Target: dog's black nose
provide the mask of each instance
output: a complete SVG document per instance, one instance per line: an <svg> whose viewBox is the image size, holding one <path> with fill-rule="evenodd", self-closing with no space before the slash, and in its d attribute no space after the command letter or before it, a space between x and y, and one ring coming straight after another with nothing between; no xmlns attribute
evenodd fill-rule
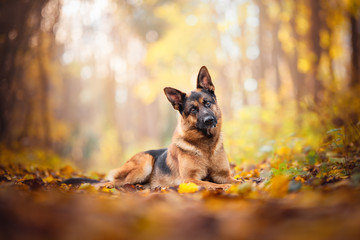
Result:
<svg viewBox="0 0 360 240"><path fill-rule="evenodd" d="M206 116L204 119L204 123L209 126L212 125L213 125L214 121L215 123L215 118L212 116Z"/></svg>

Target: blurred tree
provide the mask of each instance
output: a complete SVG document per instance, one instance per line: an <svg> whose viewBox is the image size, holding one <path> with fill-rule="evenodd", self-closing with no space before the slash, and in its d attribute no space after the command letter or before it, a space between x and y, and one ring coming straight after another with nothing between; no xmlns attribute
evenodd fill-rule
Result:
<svg viewBox="0 0 360 240"><path fill-rule="evenodd" d="M354 1L350 1L350 10L349 14L351 31L351 45L352 49L351 60L351 77L350 86L353 87L358 86L360 83L360 29L360 5L359 1L353 0Z"/></svg>
<svg viewBox="0 0 360 240"><path fill-rule="evenodd" d="M30 39L36 35L40 29L42 7L49 1L45 0L32 2L33 1L18 0L14 1L10 0L8 1L1 1L0 10L0 32L1 40L0 63L0 141L4 143L8 144L15 138L12 134L13 122L13 115L16 107L19 107L18 102L23 100L23 97L30 96L24 93L26 90L23 83L23 71L22 56L30 51ZM25 105L30 108L31 101ZM28 120L28 116L24 119Z"/></svg>
<svg viewBox="0 0 360 240"><path fill-rule="evenodd" d="M258 71L255 72L259 83L259 88L260 102L263 107L265 105L265 101L264 97L265 97L266 86L265 79L266 63L265 58L266 54L268 54L265 50L266 31L265 27L266 21L266 16L265 7L262 1L260 0L256 0L256 3L258 7L259 11L259 21L258 34L258 38L259 52L260 52L258 60Z"/></svg>
<svg viewBox="0 0 360 240"><path fill-rule="evenodd" d="M60 3L56 0L43 0L33 1L17 0L15 1L2 1L0 11L0 39L1 43L0 60L0 141L5 144L10 145L14 143L30 137L36 137L32 140L38 139L38 143L46 147L50 147L51 143L51 115L49 99L49 86L48 67L52 52L51 48L55 41L53 33L53 27L56 22L59 15ZM37 132L31 129L37 126L41 130ZM39 110L40 119L37 123L37 115ZM38 134L42 131L42 137ZM32 144L36 144L35 140Z"/></svg>
<svg viewBox="0 0 360 240"><path fill-rule="evenodd" d="M305 77L302 72L299 71L299 44L301 40L301 35L297 32L296 19L299 15L298 2L294 2L290 3L280 1L281 11L284 11L287 16L286 21L283 25L286 27L281 31L290 31L289 36L282 39L282 50L283 56L288 64L293 84L293 89L297 106L299 112L301 111L300 104L302 100L304 93L305 85L304 83ZM286 9L284 9L284 5L287 3ZM291 26L286 26L288 24Z"/></svg>
<svg viewBox="0 0 360 240"><path fill-rule="evenodd" d="M320 16L321 14L321 1L313 1L309 0L310 5L311 17L310 22L311 22L309 42L312 51L311 52L313 56L311 75L312 75L311 79L312 79L314 87L313 97L315 103L319 103L321 96L321 92L323 88L321 81L319 78L319 72L318 72L321 54L320 39L320 33L322 29L322 20Z"/></svg>
<svg viewBox="0 0 360 240"><path fill-rule="evenodd" d="M272 39L273 49L271 54L273 67L275 70L275 79L276 77L275 86L276 92L279 96L280 93L281 85L281 79L279 67L279 60L281 49L281 44L279 40L278 35L280 24L278 20L276 20L272 25ZM282 99L278 99L281 101L282 101Z"/></svg>

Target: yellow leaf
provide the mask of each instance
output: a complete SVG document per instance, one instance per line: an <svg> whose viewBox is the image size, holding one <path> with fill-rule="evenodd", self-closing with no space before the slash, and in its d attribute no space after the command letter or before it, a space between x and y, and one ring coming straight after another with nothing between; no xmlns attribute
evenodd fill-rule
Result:
<svg viewBox="0 0 360 240"><path fill-rule="evenodd" d="M199 190L199 186L194 183L190 183L192 182L188 183L183 183L179 185L179 188L178 192L181 193L193 193L198 191Z"/></svg>
<svg viewBox="0 0 360 240"><path fill-rule="evenodd" d="M68 165L64 166L64 167L60 169L61 174L68 176L70 176L74 171L74 169L69 165Z"/></svg>
<svg viewBox="0 0 360 240"><path fill-rule="evenodd" d="M234 179L238 179L242 177L238 174L234 176Z"/></svg>
<svg viewBox="0 0 360 240"><path fill-rule="evenodd" d="M235 166L234 170L237 172L239 172L243 171L243 168L238 166Z"/></svg>
<svg viewBox="0 0 360 240"><path fill-rule="evenodd" d="M43 182L48 183L54 182L58 180L52 177L53 176L49 176L45 178L44 177Z"/></svg>
<svg viewBox="0 0 360 240"><path fill-rule="evenodd" d="M295 181L301 181L303 184L305 182L304 178L300 177L302 176L297 176L295 179Z"/></svg>
<svg viewBox="0 0 360 240"><path fill-rule="evenodd" d="M280 156L286 156L290 155L291 151L291 149L287 147L281 146L283 147L281 147L277 150L277 154Z"/></svg>
<svg viewBox="0 0 360 240"><path fill-rule="evenodd" d="M235 185L237 184L231 185L231 186L226 192L230 194L247 194L251 192L252 190L252 184L250 182L246 182L241 184Z"/></svg>
<svg viewBox="0 0 360 240"><path fill-rule="evenodd" d="M64 190L65 191L69 191L70 189L69 185L63 183L60 185L60 189Z"/></svg>
<svg viewBox="0 0 360 240"><path fill-rule="evenodd" d="M282 197L286 195L288 191L288 187L289 183L290 180L288 176L283 175L279 175L272 178L269 185L268 184L267 189L272 197Z"/></svg>
<svg viewBox="0 0 360 240"><path fill-rule="evenodd" d="M100 191L103 192L108 193L112 193L116 190L113 188L102 187Z"/></svg>
<svg viewBox="0 0 360 240"><path fill-rule="evenodd" d="M22 181L35 179L35 176L31 174L26 174L23 178L18 180L18 181Z"/></svg>
<svg viewBox="0 0 360 240"><path fill-rule="evenodd" d="M79 188L79 190L84 190L88 192L97 192L96 188L89 183L83 183Z"/></svg>

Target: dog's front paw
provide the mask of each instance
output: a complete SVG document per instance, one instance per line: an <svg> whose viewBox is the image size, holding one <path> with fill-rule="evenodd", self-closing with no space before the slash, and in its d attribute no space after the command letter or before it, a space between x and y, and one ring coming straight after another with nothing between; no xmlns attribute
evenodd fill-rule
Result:
<svg viewBox="0 0 360 240"><path fill-rule="evenodd" d="M115 186L114 182L110 182L112 181L104 183L103 187L109 188L110 189L115 187Z"/></svg>
<svg viewBox="0 0 360 240"><path fill-rule="evenodd" d="M216 184L214 187L214 185L207 188L210 190L226 190L231 187L231 184Z"/></svg>
<svg viewBox="0 0 360 240"><path fill-rule="evenodd" d="M243 181L234 179L231 179L233 180L229 183L234 184L239 184L243 183Z"/></svg>

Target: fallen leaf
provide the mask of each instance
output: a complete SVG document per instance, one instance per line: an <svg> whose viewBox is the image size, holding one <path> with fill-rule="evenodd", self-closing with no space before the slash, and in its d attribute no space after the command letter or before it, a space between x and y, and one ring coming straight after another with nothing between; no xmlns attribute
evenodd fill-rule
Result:
<svg viewBox="0 0 360 240"><path fill-rule="evenodd" d="M179 185L179 187L178 192L181 193L193 193L198 191L199 190L199 186L194 183L190 182L191 183L183 183Z"/></svg>

